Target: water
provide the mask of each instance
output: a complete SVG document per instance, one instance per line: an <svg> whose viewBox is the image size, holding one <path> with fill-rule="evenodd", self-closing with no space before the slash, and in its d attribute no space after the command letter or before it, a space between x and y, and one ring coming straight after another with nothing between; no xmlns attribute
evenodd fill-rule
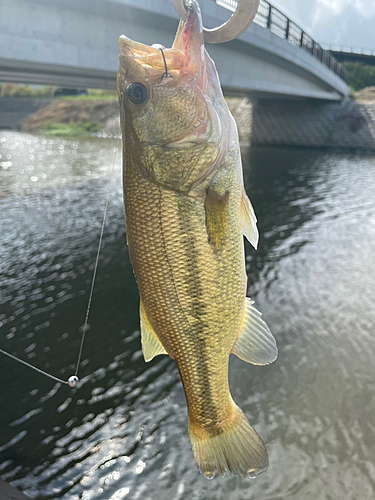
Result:
<svg viewBox="0 0 375 500"><path fill-rule="evenodd" d="M123 219L120 160L117 156L102 250L78 388L72 390L6 358L0 357L0 476L35 499L146 500L184 499L193 500L340 500L369 499L375 497L375 303L375 157L282 149L255 148L244 152L246 186L258 215L261 238L258 252L246 246L250 293L277 339L280 352L278 361L269 367L252 367L233 357L230 362L230 383L234 398L268 445L270 470L255 480L232 478L205 480L195 469L187 433L185 397L174 362L163 355L145 365L140 348L137 292L128 257ZM108 185L115 140L53 140L11 132L0 132L0 264L0 347L66 380L74 372L83 324Z"/></svg>

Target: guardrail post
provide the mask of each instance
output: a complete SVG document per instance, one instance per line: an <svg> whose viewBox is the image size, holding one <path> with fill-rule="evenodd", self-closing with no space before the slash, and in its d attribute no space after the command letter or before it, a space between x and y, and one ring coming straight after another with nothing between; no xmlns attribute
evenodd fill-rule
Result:
<svg viewBox="0 0 375 500"><path fill-rule="evenodd" d="M267 23L267 27L269 30L272 24L272 6L268 3L269 10L268 11Z"/></svg>
<svg viewBox="0 0 375 500"><path fill-rule="evenodd" d="M304 31L301 31L300 46L303 47L304 41Z"/></svg>
<svg viewBox="0 0 375 500"><path fill-rule="evenodd" d="M285 34L285 39L289 40L290 26L290 20L288 17L287 22Z"/></svg>

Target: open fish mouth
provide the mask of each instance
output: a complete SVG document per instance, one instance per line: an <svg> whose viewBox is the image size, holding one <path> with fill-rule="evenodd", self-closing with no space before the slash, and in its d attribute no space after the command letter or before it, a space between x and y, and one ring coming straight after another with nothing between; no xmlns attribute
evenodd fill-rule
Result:
<svg viewBox="0 0 375 500"><path fill-rule="evenodd" d="M166 70L166 76L182 76L188 74L193 75L197 83L202 83L202 79L204 71L204 63L202 59L202 49L204 46L203 31L200 11L198 4L194 1L189 4L186 22L181 21L173 43L172 48L165 48L161 45L155 44L151 46L138 42L132 40L123 35L119 39L119 50L120 60L125 57L124 66L131 66L135 64L144 68L148 73L152 81L155 75L152 70L161 71Z"/></svg>
<svg viewBox="0 0 375 500"><path fill-rule="evenodd" d="M139 42L136 42L123 35L119 39L120 56L124 57L130 61L134 62L148 69L164 70L166 65L169 72L180 70L185 66L185 57L183 51L173 48L161 48L161 46L149 46ZM163 50L164 58L161 55L161 50Z"/></svg>

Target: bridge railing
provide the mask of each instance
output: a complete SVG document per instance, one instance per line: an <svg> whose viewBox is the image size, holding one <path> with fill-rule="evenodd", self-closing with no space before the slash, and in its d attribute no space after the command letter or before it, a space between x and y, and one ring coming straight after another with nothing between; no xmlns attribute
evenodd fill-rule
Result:
<svg viewBox="0 0 375 500"><path fill-rule="evenodd" d="M254 21L256 23L264 28L268 29L279 37L287 40L293 45L300 47L310 53L311 55L319 60L336 74L344 80L345 74L344 68L330 52L326 50L301 28L278 9L265 0L261 0L259 9ZM220 6L225 8L234 12L237 6L238 0L213 0Z"/></svg>
<svg viewBox="0 0 375 500"><path fill-rule="evenodd" d="M339 52L343 54L357 55L370 56L370 57L375 56L375 50L373 49L356 48L339 45L329 44L323 44L323 48L326 50L334 51L335 52Z"/></svg>

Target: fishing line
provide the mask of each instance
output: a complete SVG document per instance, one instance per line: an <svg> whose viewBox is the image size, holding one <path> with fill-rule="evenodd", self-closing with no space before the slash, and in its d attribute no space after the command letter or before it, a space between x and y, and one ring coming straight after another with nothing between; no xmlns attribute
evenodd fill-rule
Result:
<svg viewBox="0 0 375 500"><path fill-rule="evenodd" d="M61 383L70 385L69 381L65 381L54 376L32 365L27 362L20 359L1 349L0 348L0 353L1 353L9 357L14 360L31 368L40 373L45 375L50 378Z"/></svg>
<svg viewBox="0 0 375 500"><path fill-rule="evenodd" d="M94 289L100 254L102 243L105 224L106 220L107 212L109 201L115 162L118 147L119 137L117 143L114 149L114 153L111 173L107 197L104 211L99 240L98 247L94 269L90 292L86 313L84 326L82 328L82 336L80 348L75 372L74 379L78 384L78 372L81 360L82 354L86 331L88 330L88 322L91 305Z"/></svg>
<svg viewBox="0 0 375 500"><path fill-rule="evenodd" d="M0 352L1 353L18 362L60 383L69 385L71 388L76 387L79 381L78 374L79 368L81 361L85 337L86 332L88 329L88 322L91 306L95 283L97 272L105 225L112 183L115 161L117 153L120 136L119 136L115 147L110 178L104 211L96 257L90 291L84 326L82 328L82 335L78 357L76 367L75 374L69 377L68 381L63 380L48 373L21 359L1 349Z"/></svg>

